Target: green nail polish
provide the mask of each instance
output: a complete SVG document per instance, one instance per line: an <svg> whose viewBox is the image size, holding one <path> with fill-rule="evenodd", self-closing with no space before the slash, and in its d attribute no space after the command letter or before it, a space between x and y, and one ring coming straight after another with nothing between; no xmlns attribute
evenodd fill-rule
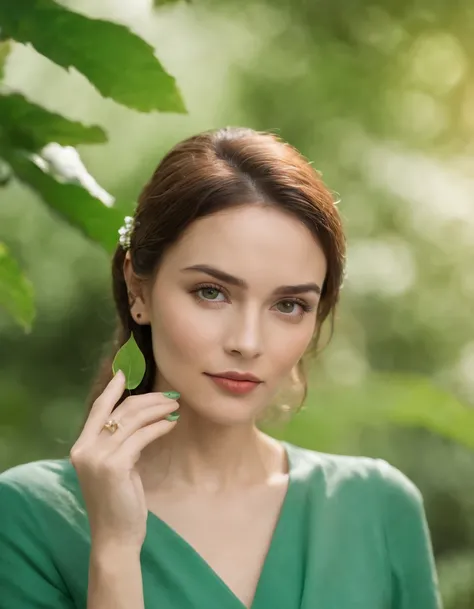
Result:
<svg viewBox="0 0 474 609"><path fill-rule="evenodd" d="M175 414L173 413L165 417L166 419L167 420L172 422L178 420L180 416L180 414L178 413Z"/></svg>
<svg viewBox="0 0 474 609"><path fill-rule="evenodd" d="M171 399L173 399L175 400L179 398L181 394L178 392L174 391L171 391L167 392L163 392L163 395Z"/></svg>

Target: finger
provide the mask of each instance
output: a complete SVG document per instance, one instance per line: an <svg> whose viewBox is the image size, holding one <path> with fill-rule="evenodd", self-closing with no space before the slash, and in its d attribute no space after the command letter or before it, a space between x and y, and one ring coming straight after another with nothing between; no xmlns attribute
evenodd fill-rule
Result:
<svg viewBox="0 0 474 609"><path fill-rule="evenodd" d="M173 400L169 400L162 403L156 404L146 407L142 407L138 410L127 412L121 419L114 417L119 424L118 429L111 435L107 429L103 429L101 435L104 439L107 446L108 451L113 452L131 436L144 427L164 419L169 414L179 409L179 404Z"/></svg>
<svg viewBox="0 0 474 609"><path fill-rule="evenodd" d="M161 392L151 392L149 393L129 396L115 409L111 415L104 419L104 424L109 418L113 418L114 420L123 421L125 417L134 416L145 408L151 406L155 406L160 404L167 405L172 404L177 408L177 404L176 400L168 397Z"/></svg>
<svg viewBox="0 0 474 609"><path fill-rule="evenodd" d="M177 424L179 420L171 421L164 419L141 428L125 440L115 453L114 458L118 461L127 464L131 466L135 465L138 460L143 449L156 439L170 432Z"/></svg>
<svg viewBox="0 0 474 609"><path fill-rule="evenodd" d="M161 402L175 402L160 392L152 392L144 394L129 396L114 410L117 401L121 398L126 387L125 382L125 376L119 371L116 376L112 379L103 392L94 403L81 435L83 439L90 439L98 436L102 430L104 424L111 418L118 419L123 416L123 412L132 409L140 409ZM119 378L122 374L123 378Z"/></svg>
<svg viewBox="0 0 474 609"><path fill-rule="evenodd" d="M126 384L125 376L122 371L118 371L116 375L113 377L99 397L94 401L81 435L86 436L101 429L102 426L109 416L116 404L123 394Z"/></svg>

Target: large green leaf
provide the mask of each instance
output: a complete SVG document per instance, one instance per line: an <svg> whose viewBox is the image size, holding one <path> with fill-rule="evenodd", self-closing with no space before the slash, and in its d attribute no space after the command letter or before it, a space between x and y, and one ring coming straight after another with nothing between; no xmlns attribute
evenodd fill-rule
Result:
<svg viewBox="0 0 474 609"><path fill-rule="evenodd" d="M348 436L359 431L362 426L392 424L427 429L441 436L453 440L474 450L474 409L459 402L453 395L435 386L429 378L406 374L378 374L372 373L360 385L347 387L313 379L310 385L305 408L292 420L282 433L297 441L302 441L309 446L313 445L323 450L333 450L335 446L341 445ZM273 435L281 435L281 430L271 429Z"/></svg>
<svg viewBox="0 0 474 609"><path fill-rule="evenodd" d="M75 184L63 183L57 181L50 175L42 170L30 159L23 155L13 152L6 157L17 178L34 190L53 211L83 233L87 237L102 246L110 253L114 252L118 242L118 230L123 223L123 215L121 211L112 207L108 207L82 187Z"/></svg>
<svg viewBox="0 0 474 609"><path fill-rule="evenodd" d="M103 143L107 141L107 137L103 129L98 126L92 126L88 127L57 114L29 101L21 94L16 93L9 95L0 95L0 137L2 145L34 152L41 149L50 142L56 142L62 145L69 145L74 146L81 143Z"/></svg>
<svg viewBox="0 0 474 609"><path fill-rule="evenodd" d="M155 56L153 47L124 26L103 20L93 19L67 9L51 0L0 0L0 22L5 35L25 44L31 43L36 50L64 68L74 67L88 78L104 97L109 97L122 104L141 111L157 110L181 113L186 111L174 78L167 73Z"/></svg>
<svg viewBox="0 0 474 609"><path fill-rule="evenodd" d="M6 310L16 321L22 325L27 332L31 332L31 326L35 316L34 297L32 284L23 274L18 264L11 256L5 244L0 242L0 306Z"/></svg>
<svg viewBox="0 0 474 609"><path fill-rule="evenodd" d="M6 59L10 51L10 45L8 41L2 41L4 42L0 42L0 79L2 79L4 75L4 67Z"/></svg>

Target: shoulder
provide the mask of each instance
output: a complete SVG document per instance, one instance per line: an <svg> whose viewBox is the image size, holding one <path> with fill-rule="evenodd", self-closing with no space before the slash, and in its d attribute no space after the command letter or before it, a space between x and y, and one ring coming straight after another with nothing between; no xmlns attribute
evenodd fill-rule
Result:
<svg viewBox="0 0 474 609"><path fill-rule="evenodd" d="M389 508L392 501L397 505L404 504L417 508L422 502L421 493L414 483L403 473L385 460L371 457L333 454L320 452L285 443L293 460L296 476L313 482L320 481L332 495L347 492L368 491L382 503Z"/></svg>
<svg viewBox="0 0 474 609"><path fill-rule="evenodd" d="M0 557L0 580L5 606L0 600L0 606L23 607L72 607L73 603L65 579L66 570L81 568L77 558L79 549L83 547L77 543L80 537L87 541L87 528L76 490L72 466L68 459L30 462L13 467L0 474Z"/></svg>
<svg viewBox="0 0 474 609"><path fill-rule="evenodd" d="M61 514L67 518L72 514L82 511L79 488L76 473L69 459L63 459L34 461L12 467L0 474L0 516L3 521L6 519L18 521L24 519L41 520L50 513Z"/></svg>

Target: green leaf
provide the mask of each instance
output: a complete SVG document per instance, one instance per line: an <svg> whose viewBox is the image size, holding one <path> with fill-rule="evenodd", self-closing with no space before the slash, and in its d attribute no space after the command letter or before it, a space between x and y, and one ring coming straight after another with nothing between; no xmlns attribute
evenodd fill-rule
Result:
<svg viewBox="0 0 474 609"><path fill-rule="evenodd" d="M5 35L25 44L29 43L39 52L67 70L72 66L82 73L98 90L101 94L129 107L145 112L155 110L180 113L187 112L174 78L167 73L155 56L153 47L124 26L103 20L93 19L67 9L52 0L0 0L0 22Z"/></svg>
<svg viewBox="0 0 474 609"><path fill-rule="evenodd" d="M118 229L123 225L123 215L121 211L114 208L105 206L100 200L94 197L81 186L59 182L41 169L31 160L25 156L12 151L6 158L18 179L34 190L53 211L83 233L88 238L104 247L107 252L113 253L117 247L118 239Z"/></svg>
<svg viewBox="0 0 474 609"><path fill-rule="evenodd" d="M10 51L10 43L7 41L2 41L4 42L0 42L0 78L1 80L4 76L4 66L6 62L6 59Z"/></svg>
<svg viewBox="0 0 474 609"><path fill-rule="evenodd" d="M78 122L72 121L56 113L51 112L40 106L29 101L21 94L15 93L10 95L0 95L0 130L1 138L4 144L16 148L20 148L33 152L39 150L50 142L57 142L57 144L74 146L81 143L103 143L107 141L107 137L103 129L98 126L87 127Z"/></svg>
<svg viewBox="0 0 474 609"><path fill-rule="evenodd" d="M135 389L142 382L146 369L146 362L144 357L136 342L132 331L130 339L120 348L115 357L113 363L112 368L114 375L120 370L125 374L126 380L126 389Z"/></svg>
<svg viewBox="0 0 474 609"><path fill-rule="evenodd" d="M5 244L0 242L0 304L29 334L35 316L34 297L34 293L32 284L22 273L19 266L11 256Z"/></svg>

